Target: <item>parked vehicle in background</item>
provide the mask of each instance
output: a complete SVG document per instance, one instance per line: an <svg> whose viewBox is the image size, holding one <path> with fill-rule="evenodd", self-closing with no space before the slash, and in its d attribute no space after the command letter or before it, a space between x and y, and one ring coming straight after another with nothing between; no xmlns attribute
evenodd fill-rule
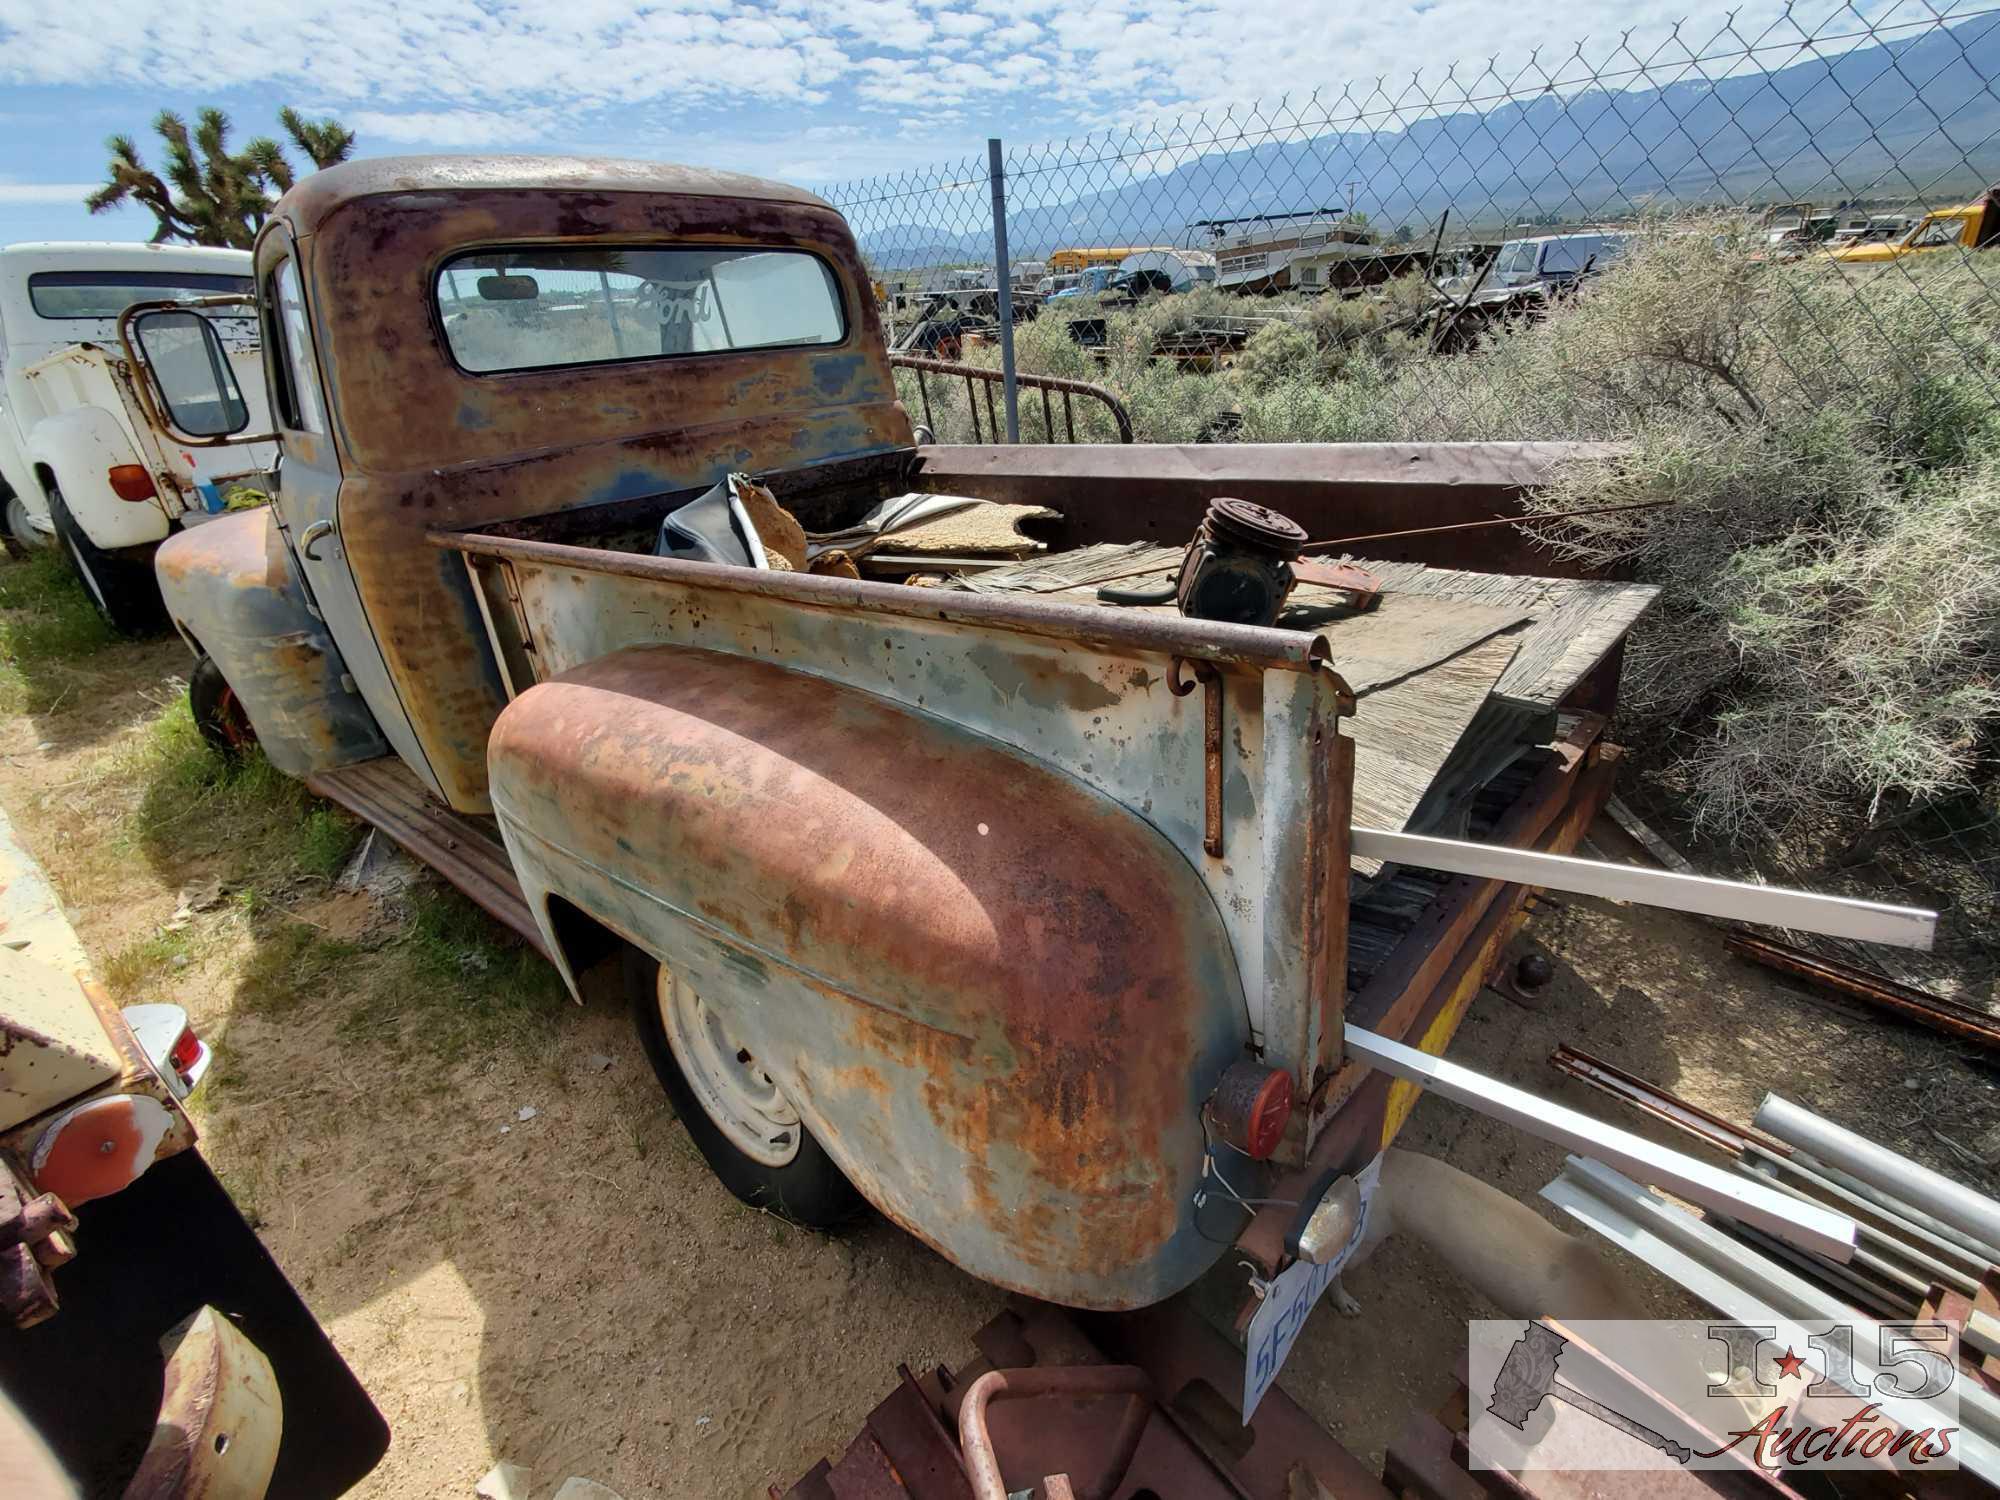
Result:
<svg viewBox="0 0 2000 1500"><path fill-rule="evenodd" d="M158 592L151 568L152 552L167 535L224 510L228 491L240 482L262 489L276 460L276 443L213 449L171 438L148 412L119 339L118 318L133 303L248 295L251 285L249 252L225 249L125 244L39 243L0 248L0 497L5 507L5 540L12 551L59 544L111 624L130 633L158 621ZM255 318L246 304L239 312L220 311L214 322L246 408L244 426L267 431ZM201 380L199 368L167 374ZM190 343L189 356L202 359L202 345Z"/></svg>
<svg viewBox="0 0 2000 1500"><path fill-rule="evenodd" d="M1910 256L1949 249L1985 250L2000 242L2000 187L1993 187L1970 203L1929 213L1899 239L1890 242L1870 243L1835 248L1827 252L1828 258L1844 264L1880 264Z"/></svg>
<svg viewBox="0 0 2000 1500"><path fill-rule="evenodd" d="M1102 246L1098 247L1070 247L1057 249L1048 256L1046 267L1049 273L1057 275L1080 272L1093 267L1115 267L1127 257L1151 249L1156 250L1166 247L1154 246L1134 246L1116 247Z"/></svg>
<svg viewBox="0 0 2000 1500"><path fill-rule="evenodd" d="M197 1132L183 1105L210 1066L210 1053L177 1005L116 1006L99 986L0 945L0 1311L13 1328L0 1342L0 1387L83 1494L329 1497L344 1493L381 1459L389 1436L380 1415L194 1146Z"/></svg>
<svg viewBox="0 0 2000 1500"><path fill-rule="evenodd" d="M1136 295L1145 292L1176 293L1188 291L1199 285L1214 285L1218 277L1215 256L1204 250L1143 250L1125 258L1117 267L1116 285Z"/></svg>
<svg viewBox="0 0 2000 1500"><path fill-rule="evenodd" d="M1836 230L1832 241L1838 246L1899 241L1905 236L1915 221L1906 214L1878 214L1869 216L1864 222L1847 224Z"/></svg>
<svg viewBox="0 0 2000 1500"><path fill-rule="evenodd" d="M1114 263L1093 265L1079 272L1070 284L1052 293L1050 300L1055 301L1102 295L1108 291L1119 274L1118 265Z"/></svg>
<svg viewBox="0 0 2000 1500"><path fill-rule="evenodd" d="M1573 285L1581 276L1600 273L1625 252L1630 236L1613 232L1582 232L1517 239L1505 242L1481 289L1481 295L1538 285L1554 290Z"/></svg>

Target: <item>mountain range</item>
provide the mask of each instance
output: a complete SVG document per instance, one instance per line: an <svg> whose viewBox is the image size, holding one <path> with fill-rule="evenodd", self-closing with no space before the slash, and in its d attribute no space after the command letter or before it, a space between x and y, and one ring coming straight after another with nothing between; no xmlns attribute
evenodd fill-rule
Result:
<svg viewBox="0 0 2000 1500"><path fill-rule="evenodd" d="M1342 130L1228 150L1170 146L1142 152L1118 135L1096 139L1072 172L1043 171L1009 184L1009 237L1015 258L1041 257L1062 244L1203 243L1194 223L1346 205L1349 193L1377 230L1426 236L1447 207L1458 229L1611 219L1670 204L1811 200L1827 208L1843 202L1921 206L1959 200L2000 176L2000 14L1989 13L1889 40L1736 77L1684 79L1653 87L1542 93L1481 110L1412 112L1381 127ZM963 223L870 222L872 204L849 212L865 255L883 269L993 258L984 193L940 197L940 211L978 216Z"/></svg>

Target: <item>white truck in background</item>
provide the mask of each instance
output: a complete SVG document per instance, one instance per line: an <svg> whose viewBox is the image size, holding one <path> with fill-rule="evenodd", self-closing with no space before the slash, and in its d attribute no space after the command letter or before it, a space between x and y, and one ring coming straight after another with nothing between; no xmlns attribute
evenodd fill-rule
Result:
<svg viewBox="0 0 2000 1500"><path fill-rule="evenodd" d="M158 623L161 606L150 554L169 534L225 510L229 492L239 485L267 489L276 443L201 448L172 437L154 422L118 336L119 315L132 303L197 300L252 292L252 258L248 251L184 246L101 243L30 243L0 249L0 500L6 515L0 534L10 552L60 545L103 614L122 632L138 632ZM238 316L229 308L210 309L253 432L269 431L256 316L247 303Z"/></svg>

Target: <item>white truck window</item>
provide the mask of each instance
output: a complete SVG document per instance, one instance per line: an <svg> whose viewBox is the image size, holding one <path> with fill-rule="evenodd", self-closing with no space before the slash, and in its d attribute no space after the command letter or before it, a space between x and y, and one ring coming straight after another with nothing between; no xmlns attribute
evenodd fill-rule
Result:
<svg viewBox="0 0 2000 1500"><path fill-rule="evenodd" d="M43 319L115 319L131 304L154 301L188 301L220 295L249 295L254 287L251 278L243 276L181 272L99 271L42 271L31 275L27 287L34 312Z"/></svg>
<svg viewBox="0 0 2000 1500"><path fill-rule="evenodd" d="M671 249L482 251L458 257L439 270L435 291L438 312L453 358L468 372L491 373L750 349L839 344L846 338L846 320L837 280L823 261L810 253L788 250L692 247Z"/></svg>
<svg viewBox="0 0 2000 1500"><path fill-rule="evenodd" d="M281 262L271 281L277 308L282 357L290 394L288 417L295 430L323 435L327 426L313 358L309 327L298 286L294 261L288 257Z"/></svg>

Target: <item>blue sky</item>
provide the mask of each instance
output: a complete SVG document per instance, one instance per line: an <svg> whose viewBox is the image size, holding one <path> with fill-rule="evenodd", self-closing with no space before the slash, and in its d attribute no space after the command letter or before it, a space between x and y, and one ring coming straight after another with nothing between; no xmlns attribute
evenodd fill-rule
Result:
<svg viewBox="0 0 2000 1500"><path fill-rule="evenodd" d="M1546 61L1584 42L1591 57L1616 56L1621 30L1650 47L1684 16L1683 37L1705 40L1722 26L1729 7L1710 0L1569 0L1561 5L1494 0L1395 0L1363 6L1310 0L660 0L99 0L0 0L0 243L43 238L148 239L153 222L139 209L90 217L79 199L103 177L106 135L126 130L156 164L155 112L220 104L234 120L237 141L276 130L280 106L336 117L357 130L361 155L438 151L560 151L678 160L814 184L929 164L981 150L990 133L1023 143L1256 98L1441 72L1447 64L1516 66L1538 45ZM1754 39L1782 13L1782 5L1753 0L1736 8L1738 34ZM1918 15L1917 0L1864 0L1864 14Z"/></svg>

